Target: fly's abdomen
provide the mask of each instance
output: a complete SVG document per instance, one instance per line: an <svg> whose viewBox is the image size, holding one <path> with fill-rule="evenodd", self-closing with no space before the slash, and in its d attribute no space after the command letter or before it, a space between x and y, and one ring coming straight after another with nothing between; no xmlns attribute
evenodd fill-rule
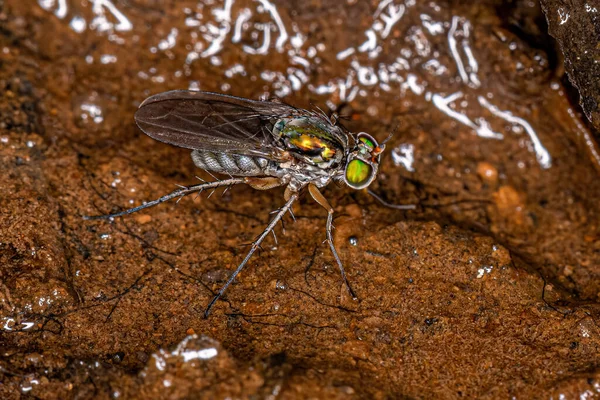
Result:
<svg viewBox="0 0 600 400"><path fill-rule="evenodd" d="M269 163L267 159L259 157L254 157L236 154L228 154L226 153L195 150L191 153L194 164L202 169L214 172L239 176L252 176L263 175Z"/></svg>

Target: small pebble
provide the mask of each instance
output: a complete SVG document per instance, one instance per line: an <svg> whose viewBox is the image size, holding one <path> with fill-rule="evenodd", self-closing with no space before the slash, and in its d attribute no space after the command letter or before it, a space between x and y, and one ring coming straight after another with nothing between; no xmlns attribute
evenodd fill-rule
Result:
<svg viewBox="0 0 600 400"><path fill-rule="evenodd" d="M494 187L498 182L498 170L491 164L487 162L481 162L477 164L476 171L478 176L486 183Z"/></svg>
<svg viewBox="0 0 600 400"><path fill-rule="evenodd" d="M136 221L141 224L145 224L151 221L152 219L152 217L150 215L146 214L140 214L135 216Z"/></svg>

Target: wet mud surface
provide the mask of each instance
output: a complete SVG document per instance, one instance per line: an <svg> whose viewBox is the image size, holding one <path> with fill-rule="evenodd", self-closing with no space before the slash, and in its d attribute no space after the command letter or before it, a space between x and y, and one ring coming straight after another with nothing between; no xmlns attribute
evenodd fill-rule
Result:
<svg viewBox="0 0 600 400"><path fill-rule="evenodd" d="M528 2L462 4L454 2L376 1L221 1L156 3L151 1L25 2L7 0L0 13L0 198L0 398L577 398L599 396L600 216L598 212L600 160L590 131L566 94L561 63L545 41L542 10ZM285 234L277 228L277 244L270 237L207 319L202 318L204 308L269 220L269 212L283 205L283 190L257 191L247 187L169 203L114 221L84 221L82 216L109 213L159 197L176 187L211 177L194 167L187 151L152 141L137 129L132 116L140 102L151 94L182 87L221 92L252 98L277 97L302 108L338 109L350 131L366 131L381 140L393 131L374 190L388 204L416 204L416 210L401 211L386 207L367 194L331 184L324 193L336 210L334 239L359 300L354 302L346 293L334 261L325 244L325 212L306 195L294 208L296 220L285 219Z"/></svg>

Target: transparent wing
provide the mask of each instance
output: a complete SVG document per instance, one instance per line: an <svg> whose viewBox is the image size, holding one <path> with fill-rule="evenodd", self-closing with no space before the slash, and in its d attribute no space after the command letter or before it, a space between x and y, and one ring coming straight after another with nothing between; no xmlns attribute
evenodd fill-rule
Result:
<svg viewBox="0 0 600 400"><path fill-rule="evenodd" d="M283 103L264 101L255 101L227 95L197 91L178 90L158 94L150 97L143 102L135 115L136 122L140 129L150 137L163 142L184 148L250 155L268 158L276 158L279 151L274 145L274 140L271 134L273 125L278 119L300 115L304 112Z"/></svg>

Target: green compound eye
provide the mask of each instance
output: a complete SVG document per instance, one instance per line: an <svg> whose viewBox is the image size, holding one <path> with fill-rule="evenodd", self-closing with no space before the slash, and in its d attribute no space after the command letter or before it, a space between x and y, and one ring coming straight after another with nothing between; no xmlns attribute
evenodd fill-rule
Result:
<svg viewBox="0 0 600 400"><path fill-rule="evenodd" d="M345 173L347 182L351 187L358 188L367 183L372 174L372 167L364 161L358 159L354 159L347 164Z"/></svg>
<svg viewBox="0 0 600 400"><path fill-rule="evenodd" d="M362 136L364 137L360 137L359 140L370 148L371 150L375 148L375 146L373 142L366 137Z"/></svg>

